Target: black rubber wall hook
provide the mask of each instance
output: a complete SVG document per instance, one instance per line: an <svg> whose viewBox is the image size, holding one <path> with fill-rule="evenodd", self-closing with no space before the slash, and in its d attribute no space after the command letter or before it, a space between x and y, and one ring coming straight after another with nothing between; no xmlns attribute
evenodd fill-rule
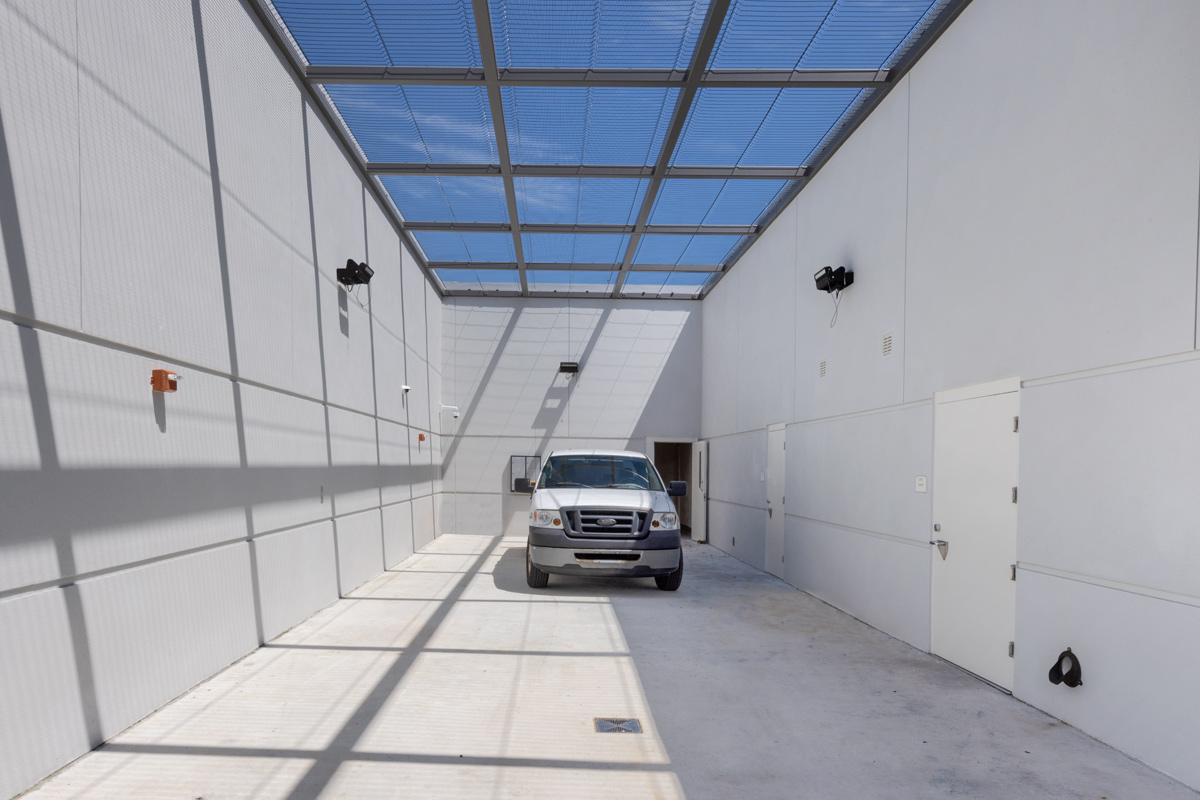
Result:
<svg viewBox="0 0 1200 800"><path fill-rule="evenodd" d="M1049 679L1052 684L1063 684L1072 688L1080 686L1082 682L1082 675L1080 663L1077 656L1073 652L1069 647L1059 655L1049 672ZM1069 664L1065 672L1063 668L1064 663Z"/></svg>

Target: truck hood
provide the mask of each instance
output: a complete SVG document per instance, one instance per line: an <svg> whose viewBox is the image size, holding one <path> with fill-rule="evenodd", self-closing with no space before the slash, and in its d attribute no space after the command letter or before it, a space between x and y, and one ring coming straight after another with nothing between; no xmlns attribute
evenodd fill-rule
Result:
<svg viewBox="0 0 1200 800"><path fill-rule="evenodd" d="M566 487L551 489L540 489L533 495L532 502L534 508L543 508L556 509L567 507L581 507L650 509L656 512L666 512L675 510L668 496L663 492L653 492L644 490L583 488Z"/></svg>

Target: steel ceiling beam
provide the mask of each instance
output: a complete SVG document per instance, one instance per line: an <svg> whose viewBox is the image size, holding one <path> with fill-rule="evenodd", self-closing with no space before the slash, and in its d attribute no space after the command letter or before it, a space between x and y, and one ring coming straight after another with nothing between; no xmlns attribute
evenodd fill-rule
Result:
<svg viewBox="0 0 1200 800"><path fill-rule="evenodd" d="M635 225L530 223L523 223L517 226L520 233L565 234L594 234L611 235L632 234L637 229ZM744 236L759 233L758 227L753 225L648 225L641 232L646 235L727 235ZM512 232L515 227L507 223L483 222L422 222L406 221L405 226L408 230L416 232L482 232L505 233Z"/></svg>
<svg viewBox="0 0 1200 800"><path fill-rule="evenodd" d="M532 291L525 295L515 291L472 289L446 289L444 294L448 297L481 298L515 298L525 296L535 298L561 299L604 300L609 298L607 291L566 291L560 292ZM698 293L670 292L654 292L645 295L633 294L626 295L623 299L634 300L655 300L669 298L700 301L703 297Z"/></svg>
<svg viewBox="0 0 1200 800"><path fill-rule="evenodd" d="M890 92L912 68L957 17L970 4L971 0L950 0L937 17L932 20L890 72L888 81L868 98L854 115L839 126L832 141L818 151L804 178L796 181L781 194L773 205L759 220L760 227L764 232L770 225L809 183L816 174L832 157ZM707 296L756 241L755 237L739 243L727 258L721 276L704 290L701 299Z"/></svg>
<svg viewBox="0 0 1200 800"><path fill-rule="evenodd" d="M501 176L504 182L506 201L521 291L522 295L528 295L528 285L520 229L517 202L504 115L488 0L471 0L483 71L483 82L486 87L500 164Z"/></svg>
<svg viewBox="0 0 1200 800"><path fill-rule="evenodd" d="M526 262L526 269L542 271L603 271L614 272L618 270L620 265L611 263L558 263ZM718 272L722 269L720 265L633 264L629 270L635 272ZM516 262L429 262L431 269L505 270L512 271L518 269Z"/></svg>
<svg viewBox="0 0 1200 800"><path fill-rule="evenodd" d="M654 205L662 179L670 163L696 95L703 82L704 72L731 4L732 0L713 0L709 7L706 17L691 58L685 80L681 84L667 132L659 151L654 170L655 177L651 178L637 219L635 231L631 236L620 270L611 293L612 298L619 296Z"/></svg>
<svg viewBox="0 0 1200 800"><path fill-rule="evenodd" d="M687 84L690 71L669 69L511 68L497 68L494 79L502 86L527 87L588 87L677 88ZM888 70L860 69L827 70L823 69L708 69L701 72L699 82L701 88L871 88L887 84L891 79ZM309 65L305 73L306 79L313 84L481 86L489 84L488 68L397 67L332 65Z"/></svg>
<svg viewBox="0 0 1200 800"><path fill-rule="evenodd" d="M804 177L808 170L804 167L681 166L668 164L662 177L666 179L734 179L795 180ZM653 178L655 167L650 165L548 165L510 164L512 177L593 177L616 178ZM424 176L504 176L504 170L500 164L411 163L391 162L369 162L365 165L368 172L375 175Z"/></svg>

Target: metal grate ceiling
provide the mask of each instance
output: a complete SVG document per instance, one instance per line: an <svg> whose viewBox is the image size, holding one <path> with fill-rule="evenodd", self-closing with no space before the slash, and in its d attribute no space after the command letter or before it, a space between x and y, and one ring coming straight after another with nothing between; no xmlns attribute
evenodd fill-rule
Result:
<svg viewBox="0 0 1200 800"><path fill-rule="evenodd" d="M343 138L359 153L362 171L394 207L396 225L418 252L422 267L444 294L664 297L703 297L969 0L253 0L264 21Z"/></svg>

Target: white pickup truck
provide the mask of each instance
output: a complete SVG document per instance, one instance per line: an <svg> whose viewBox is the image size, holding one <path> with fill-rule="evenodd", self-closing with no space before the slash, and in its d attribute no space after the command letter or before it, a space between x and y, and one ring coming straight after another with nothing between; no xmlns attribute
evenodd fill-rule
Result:
<svg viewBox="0 0 1200 800"><path fill-rule="evenodd" d="M660 590L676 591L682 582L683 564L678 514L671 497L686 495L686 482L676 481L665 487L660 475L645 454L626 451L586 450L564 450L551 453L534 485L519 479L517 489L532 492L526 559L526 581L531 588L545 588L550 574L602 577L653 577Z"/></svg>

